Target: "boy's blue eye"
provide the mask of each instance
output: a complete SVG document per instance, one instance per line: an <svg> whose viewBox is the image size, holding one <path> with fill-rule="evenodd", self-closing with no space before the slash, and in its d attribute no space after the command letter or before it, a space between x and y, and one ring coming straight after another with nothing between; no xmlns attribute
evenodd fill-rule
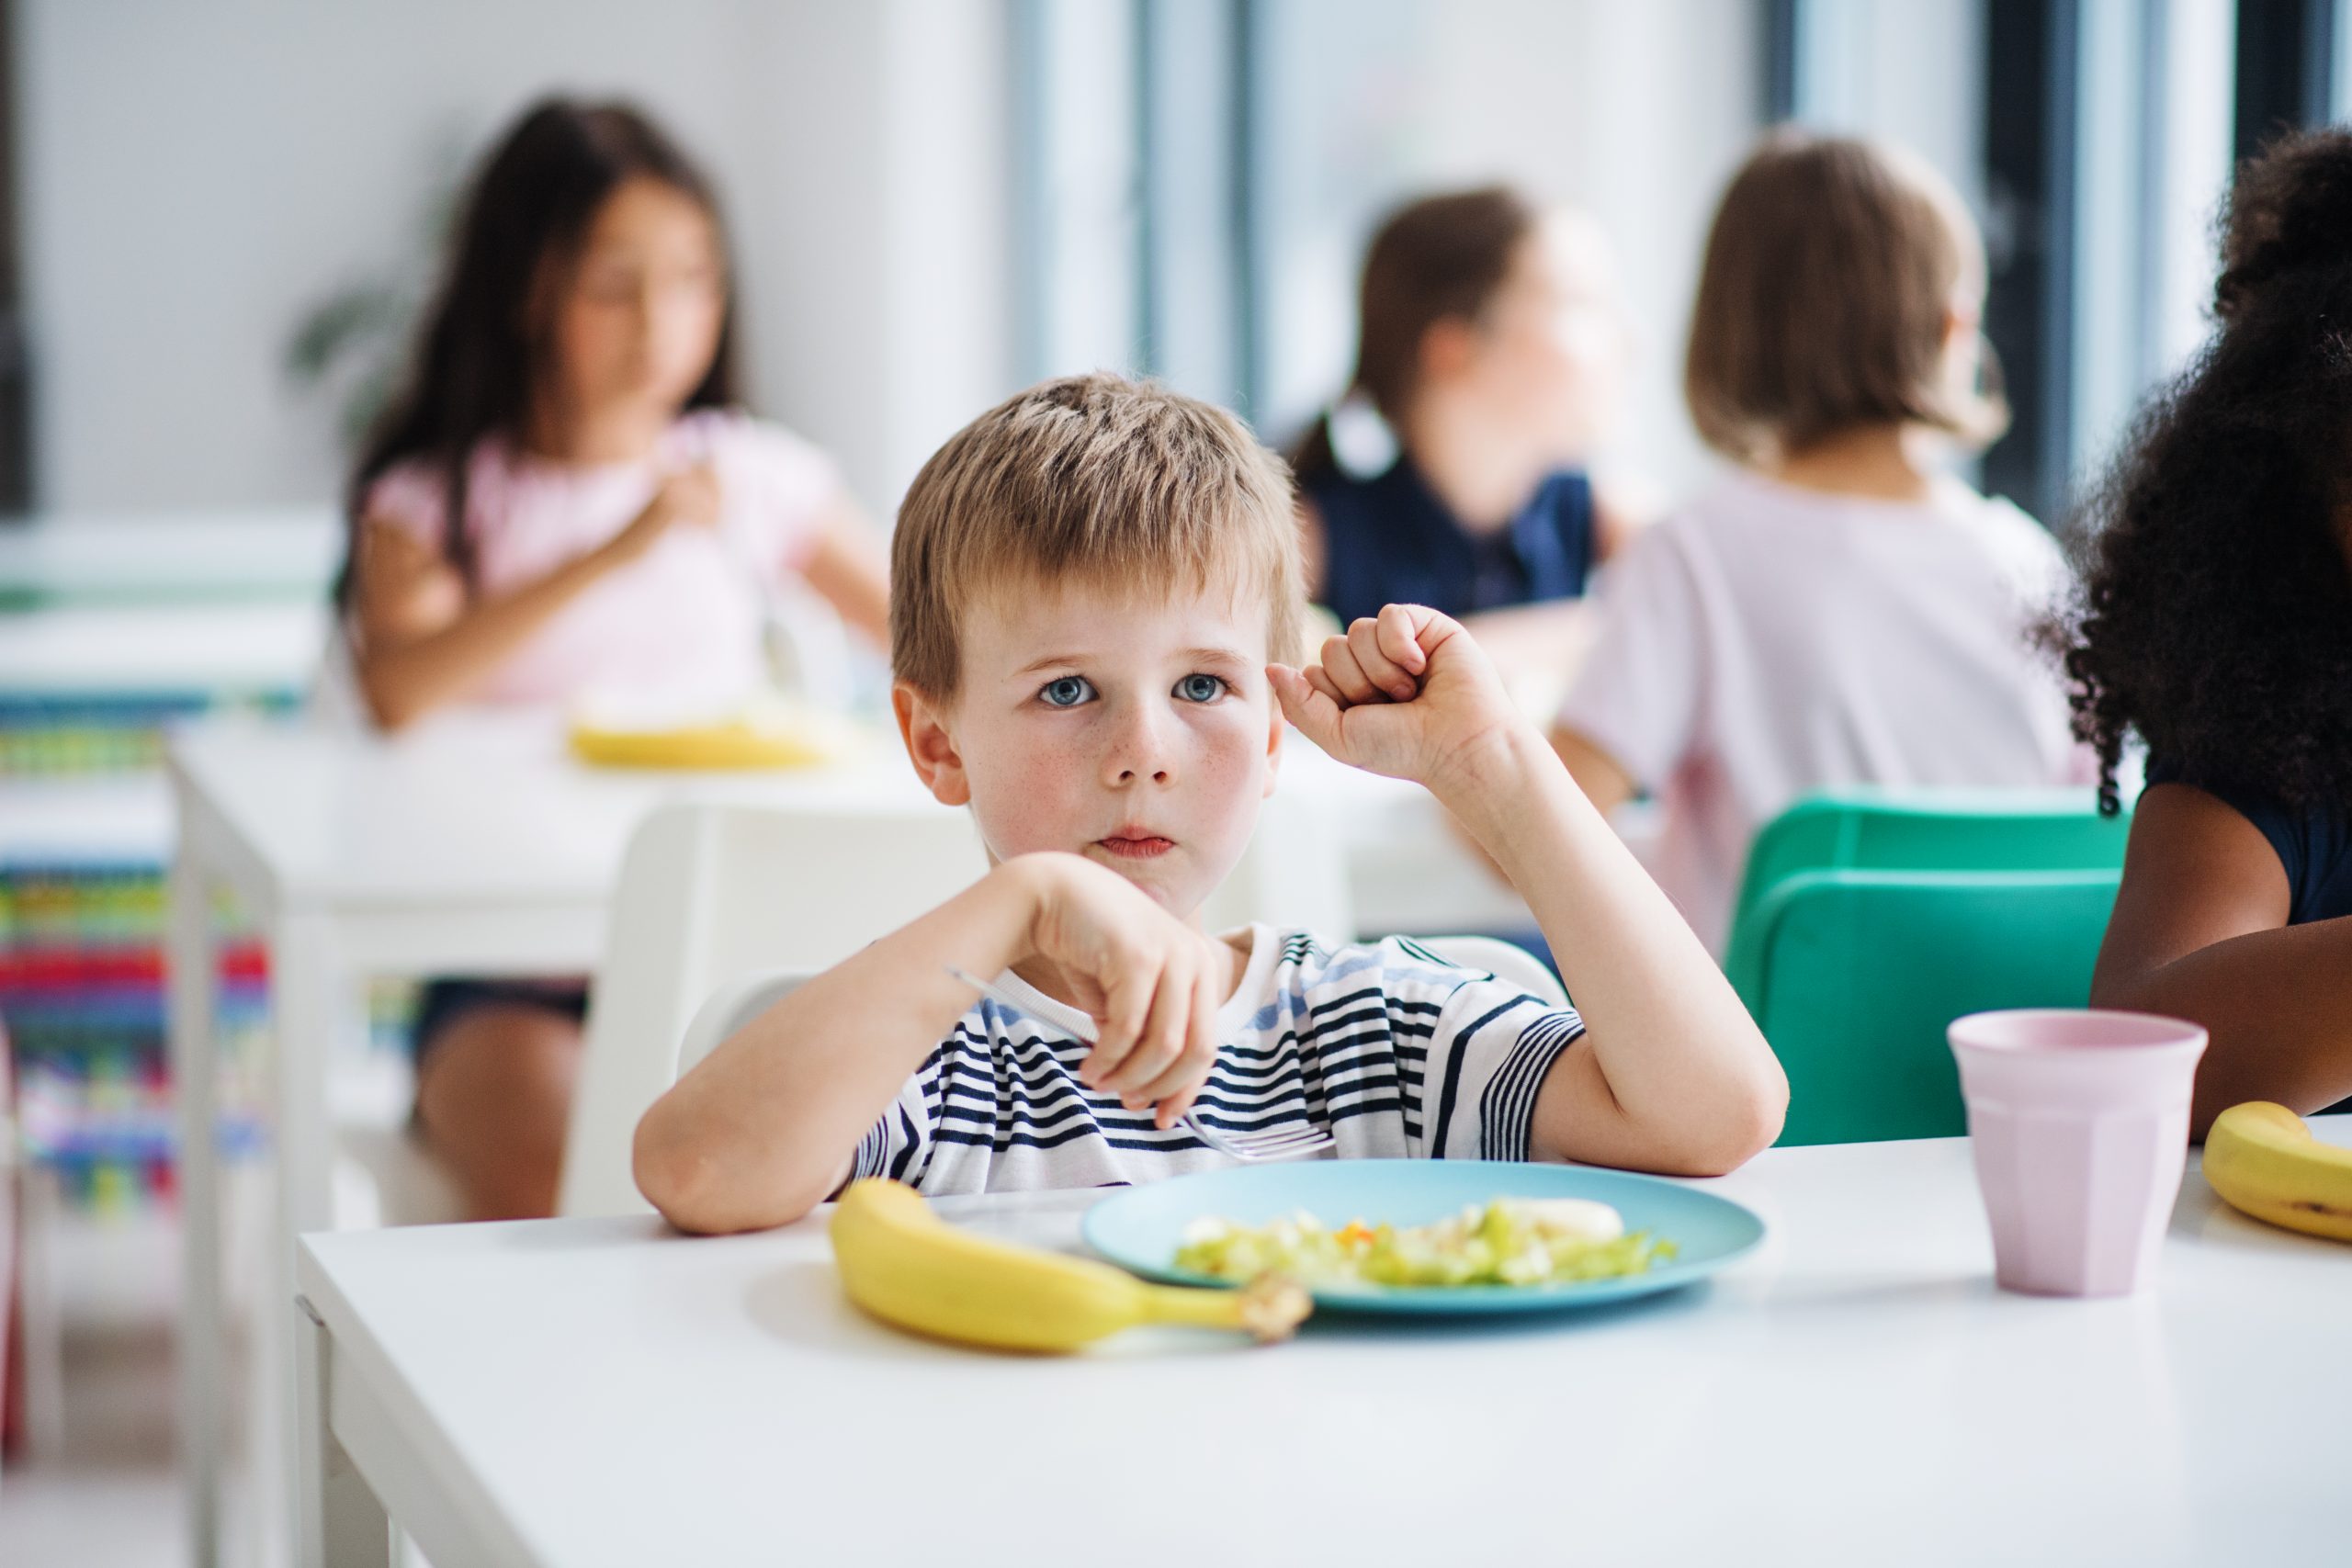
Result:
<svg viewBox="0 0 2352 1568"><path fill-rule="evenodd" d="M1066 676L1057 679L1045 685L1037 694L1047 706L1061 707L1075 707L1093 696L1093 690L1090 682L1080 677Z"/></svg>
<svg viewBox="0 0 2352 1568"><path fill-rule="evenodd" d="M1175 694L1182 700L1193 703L1207 703L1215 700L1227 690L1227 682L1219 677L1203 673L1193 673L1182 679L1175 689Z"/></svg>

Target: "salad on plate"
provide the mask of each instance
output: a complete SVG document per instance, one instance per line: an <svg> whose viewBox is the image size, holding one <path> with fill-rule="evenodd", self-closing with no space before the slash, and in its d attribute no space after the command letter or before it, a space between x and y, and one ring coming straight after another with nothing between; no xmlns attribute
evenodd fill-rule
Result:
<svg viewBox="0 0 2352 1568"><path fill-rule="evenodd" d="M1608 1204L1577 1198L1496 1198L1431 1224L1402 1227L1354 1219L1335 1230L1304 1211L1252 1227L1211 1215L1187 1225L1173 1264L1178 1269L1241 1284L1278 1272L1311 1288L1508 1286L1563 1284L1641 1274L1675 1255L1674 1243L1645 1232L1626 1233L1619 1212Z"/></svg>

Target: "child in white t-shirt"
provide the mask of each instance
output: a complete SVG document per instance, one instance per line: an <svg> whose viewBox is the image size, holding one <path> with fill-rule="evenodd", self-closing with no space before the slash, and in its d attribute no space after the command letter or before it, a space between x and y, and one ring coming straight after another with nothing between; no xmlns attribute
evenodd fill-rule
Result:
<svg viewBox="0 0 2352 1568"><path fill-rule="evenodd" d="M1044 384L984 414L934 455L908 491L892 545L894 701L910 761L938 800L970 807L995 866L967 890L801 987L717 1048L648 1111L635 1137L639 1188L682 1229L726 1232L790 1222L858 1176L890 1175L933 1195L1139 1182L1227 1162L1181 1120L1188 1110L1223 1132L1329 1131L1335 1156L1570 1159L1685 1173L1727 1170L1777 1135L1787 1092L1778 1064L1704 950L1507 697L1492 666L1458 624L1423 606L1389 605L1331 639L1303 671L1287 663L1304 610L1288 476L1229 413L1158 388L1095 375ZM1572 1010L1396 938L1373 944L1267 926L1207 934L1199 909L1243 853L1273 777L1288 720L1337 760L1427 784L1524 890L1577 999ZM1096 1020L1095 1044L1049 1025L1046 998ZM1001 977L1026 1007L978 998L949 967Z"/></svg>
<svg viewBox="0 0 2352 1568"><path fill-rule="evenodd" d="M2054 542L2029 515L1938 470L1938 446L1988 441L2007 412L1981 390L1982 240L1950 186L1909 155L1857 141L1780 132L1752 156L1727 190L1709 237L1688 353L1685 395L1701 434L1742 468L1645 532L1602 584L1597 639L1559 712L1552 739L1587 795L1605 811L1641 787L1660 799L1665 821L1653 869L1701 936L1718 950L1754 832L1804 794L1842 784L2028 786L2088 781L2087 756L2072 743L2059 672L2033 646L2030 630L2063 595L2068 573Z"/></svg>

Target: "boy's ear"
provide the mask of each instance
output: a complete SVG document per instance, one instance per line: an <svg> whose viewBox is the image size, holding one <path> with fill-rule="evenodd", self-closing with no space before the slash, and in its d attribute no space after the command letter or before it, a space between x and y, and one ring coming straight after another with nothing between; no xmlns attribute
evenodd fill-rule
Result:
<svg viewBox="0 0 2352 1568"><path fill-rule="evenodd" d="M920 779L940 803L953 807L969 805L971 795L961 757L946 724L943 705L902 680L892 686L892 705L906 750Z"/></svg>

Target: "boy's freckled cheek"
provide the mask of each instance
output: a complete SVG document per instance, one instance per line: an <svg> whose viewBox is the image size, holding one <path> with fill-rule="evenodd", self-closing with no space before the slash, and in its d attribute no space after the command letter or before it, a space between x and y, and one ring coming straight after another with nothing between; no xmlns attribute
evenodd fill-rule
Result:
<svg viewBox="0 0 2352 1568"><path fill-rule="evenodd" d="M1082 748L1040 740L1033 737L1023 743L989 754L974 771L975 807L990 843L1002 854L1079 847L1076 837L1090 823L1086 807L1091 778Z"/></svg>

